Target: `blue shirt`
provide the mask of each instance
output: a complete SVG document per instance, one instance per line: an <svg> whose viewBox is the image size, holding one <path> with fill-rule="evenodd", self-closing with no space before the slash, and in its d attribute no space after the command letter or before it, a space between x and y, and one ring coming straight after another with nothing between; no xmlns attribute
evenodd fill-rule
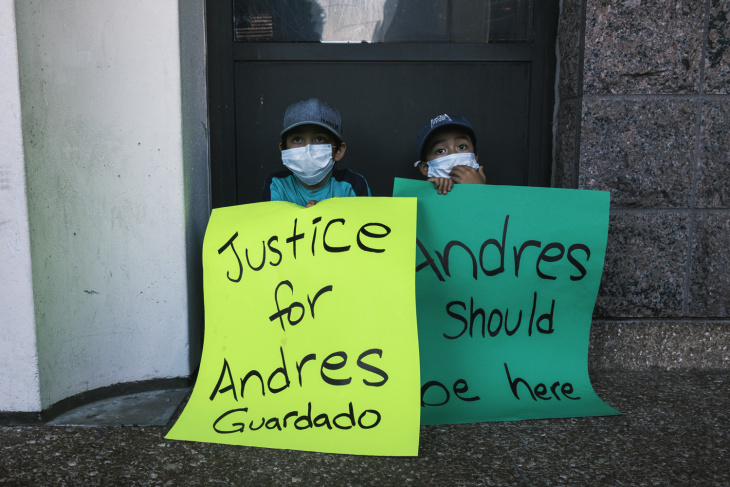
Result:
<svg viewBox="0 0 730 487"><path fill-rule="evenodd" d="M371 196L370 191L366 181L362 176L350 170L333 168L328 180L321 188L314 190L307 189L292 172L287 169L276 173L269 177L264 188L263 201L288 201L305 207L310 200L320 201L334 197Z"/></svg>

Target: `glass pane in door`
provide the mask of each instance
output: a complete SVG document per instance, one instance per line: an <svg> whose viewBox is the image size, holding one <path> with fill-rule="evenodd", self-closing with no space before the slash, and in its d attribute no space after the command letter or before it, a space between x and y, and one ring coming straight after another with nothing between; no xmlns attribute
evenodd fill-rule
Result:
<svg viewBox="0 0 730 487"><path fill-rule="evenodd" d="M234 40L240 42L338 42L342 43L405 42L472 43L507 42L530 42L532 37L532 16L533 0L361 0L344 2L340 0L233 0L234 26Z"/></svg>

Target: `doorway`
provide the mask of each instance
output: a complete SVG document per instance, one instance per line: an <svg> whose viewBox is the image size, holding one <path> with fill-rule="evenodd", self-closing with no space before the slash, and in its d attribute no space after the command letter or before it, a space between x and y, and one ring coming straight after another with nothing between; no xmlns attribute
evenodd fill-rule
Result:
<svg viewBox="0 0 730 487"><path fill-rule="evenodd" d="M444 113L465 115L475 127L479 157L490 184L548 186L550 181L555 52L558 0L364 0L349 6L333 0L209 0L207 7L208 65L213 207L260 201L266 176L282 168L278 147L284 111L289 104L311 97L321 98L340 110L347 153L339 165L364 175L374 196L391 196L394 177L420 179L413 165L418 158L415 136L419 128L435 116Z"/></svg>

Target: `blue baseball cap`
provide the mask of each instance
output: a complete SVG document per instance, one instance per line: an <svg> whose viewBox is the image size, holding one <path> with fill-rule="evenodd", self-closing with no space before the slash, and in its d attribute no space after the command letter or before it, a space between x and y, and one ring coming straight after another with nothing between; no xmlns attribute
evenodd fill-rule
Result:
<svg viewBox="0 0 730 487"><path fill-rule="evenodd" d="M423 158L424 145L431 134L436 130L446 126L454 126L463 128L469 133L476 148L476 139L474 130L471 124L465 116L458 115L441 114L433 118L420 129L417 136L418 152L420 158Z"/></svg>
<svg viewBox="0 0 730 487"><path fill-rule="evenodd" d="M280 135L282 136L290 130L298 126L309 124L317 125L327 129L335 135L339 140L343 139L340 113L333 107L327 103L316 98L311 98L293 104L288 107L285 112L283 122L283 129Z"/></svg>

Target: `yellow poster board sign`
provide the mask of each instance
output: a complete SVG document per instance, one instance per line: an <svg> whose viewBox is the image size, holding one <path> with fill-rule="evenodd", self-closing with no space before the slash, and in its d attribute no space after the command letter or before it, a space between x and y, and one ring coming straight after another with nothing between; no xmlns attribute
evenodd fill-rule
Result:
<svg viewBox="0 0 730 487"><path fill-rule="evenodd" d="M326 200L309 209L280 201L214 209L206 232L203 249L205 309L205 336L200 370L188 404L166 437L171 439L338 453L397 456L417 456L420 418L420 385L413 263L415 259L416 198L338 198Z"/></svg>

